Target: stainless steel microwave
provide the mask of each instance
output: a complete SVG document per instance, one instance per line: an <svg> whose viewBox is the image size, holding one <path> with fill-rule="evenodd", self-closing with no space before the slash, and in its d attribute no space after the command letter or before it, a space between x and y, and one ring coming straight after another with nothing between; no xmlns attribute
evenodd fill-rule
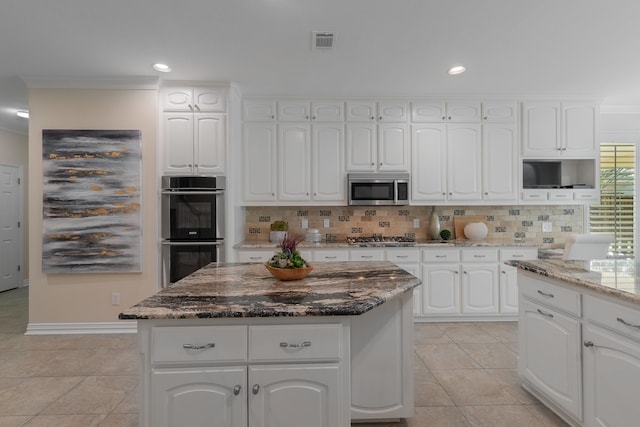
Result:
<svg viewBox="0 0 640 427"><path fill-rule="evenodd" d="M348 187L348 205L374 206L397 205L405 205L409 204L409 183L410 177L408 173L351 173L347 175Z"/></svg>

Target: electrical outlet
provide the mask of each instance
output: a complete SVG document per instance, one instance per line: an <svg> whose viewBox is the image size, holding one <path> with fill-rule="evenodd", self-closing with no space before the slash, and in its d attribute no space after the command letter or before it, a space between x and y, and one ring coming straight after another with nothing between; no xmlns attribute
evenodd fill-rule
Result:
<svg viewBox="0 0 640 427"><path fill-rule="evenodd" d="M330 226L330 221L328 218L323 220L323 224L324 228L329 228Z"/></svg>
<svg viewBox="0 0 640 427"><path fill-rule="evenodd" d="M308 227L308 219L305 218L301 220L301 228L303 229L307 229Z"/></svg>
<svg viewBox="0 0 640 427"><path fill-rule="evenodd" d="M419 228L420 226L420 222L419 218L415 218L413 221L413 228Z"/></svg>
<svg viewBox="0 0 640 427"><path fill-rule="evenodd" d="M542 225L542 232L552 232L552 222L543 222Z"/></svg>
<svg viewBox="0 0 640 427"><path fill-rule="evenodd" d="M112 305L117 306L121 305L120 304L120 293L116 292L115 291L112 295L111 300L112 298Z"/></svg>

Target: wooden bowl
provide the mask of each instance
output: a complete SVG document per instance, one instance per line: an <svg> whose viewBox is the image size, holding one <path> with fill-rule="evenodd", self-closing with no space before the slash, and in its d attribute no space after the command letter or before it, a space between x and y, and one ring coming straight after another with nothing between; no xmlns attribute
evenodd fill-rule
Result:
<svg viewBox="0 0 640 427"><path fill-rule="evenodd" d="M298 280L302 279L308 275L312 271L313 267L307 263L307 267L303 268L276 268L264 263L264 265L271 274L278 279L283 281Z"/></svg>

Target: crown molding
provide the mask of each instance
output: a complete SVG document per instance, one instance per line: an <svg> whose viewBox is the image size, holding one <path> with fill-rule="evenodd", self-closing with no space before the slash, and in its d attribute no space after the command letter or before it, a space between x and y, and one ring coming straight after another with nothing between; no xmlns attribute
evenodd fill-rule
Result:
<svg viewBox="0 0 640 427"><path fill-rule="evenodd" d="M96 78L80 77L62 77L40 76L19 76L29 89L148 89L158 89L160 81L158 77L146 76L115 77L100 77Z"/></svg>

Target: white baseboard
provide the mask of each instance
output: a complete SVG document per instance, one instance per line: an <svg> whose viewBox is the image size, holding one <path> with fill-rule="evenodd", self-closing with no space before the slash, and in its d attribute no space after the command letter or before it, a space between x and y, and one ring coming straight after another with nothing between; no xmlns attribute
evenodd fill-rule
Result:
<svg viewBox="0 0 640 427"><path fill-rule="evenodd" d="M103 322L81 323L28 323L25 335L43 335L66 334L110 334L137 333L137 321L130 321L128 322Z"/></svg>

